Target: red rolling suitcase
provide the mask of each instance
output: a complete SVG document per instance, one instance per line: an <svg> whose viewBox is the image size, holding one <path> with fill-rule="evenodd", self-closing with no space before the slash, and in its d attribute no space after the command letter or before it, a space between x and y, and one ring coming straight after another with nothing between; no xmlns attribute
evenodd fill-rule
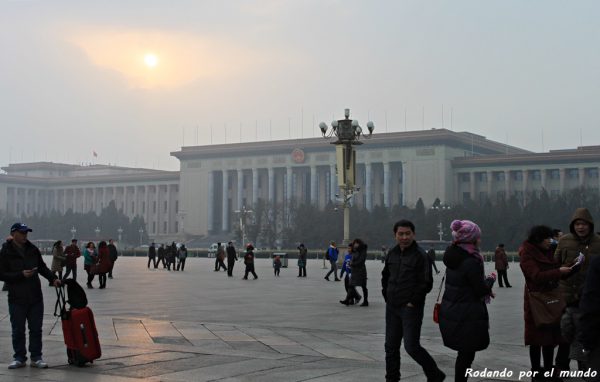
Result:
<svg viewBox="0 0 600 382"><path fill-rule="evenodd" d="M89 307L85 307L77 309L72 308L67 311L63 288L61 286L57 291L58 300L57 305L60 309L60 314L65 344L67 348L68 362L78 366L82 366L88 362L92 363L96 359L101 358L101 349L93 314Z"/></svg>

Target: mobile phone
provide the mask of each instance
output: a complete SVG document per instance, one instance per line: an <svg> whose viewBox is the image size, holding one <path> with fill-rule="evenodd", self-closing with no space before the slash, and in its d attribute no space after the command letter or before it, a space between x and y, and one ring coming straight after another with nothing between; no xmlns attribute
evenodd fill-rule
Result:
<svg viewBox="0 0 600 382"><path fill-rule="evenodd" d="M39 268L35 267L30 270L34 271L38 271L36 270Z"/></svg>

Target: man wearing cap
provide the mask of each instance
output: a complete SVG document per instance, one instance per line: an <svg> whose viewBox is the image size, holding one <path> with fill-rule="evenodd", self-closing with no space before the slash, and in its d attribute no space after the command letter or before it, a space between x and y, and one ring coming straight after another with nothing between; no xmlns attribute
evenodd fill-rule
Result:
<svg viewBox="0 0 600 382"><path fill-rule="evenodd" d="M77 243L78 243L78 239L72 239L70 245L65 248L65 252L66 259L65 263L66 267L66 271L63 279L67 279L68 275L72 273L72 277L76 282L77 274L77 258L81 256L81 253Z"/></svg>
<svg viewBox="0 0 600 382"><path fill-rule="evenodd" d="M39 249L27 239L28 233L33 231L24 223L15 223L11 228L11 238L4 243L0 251L0 279L6 282L8 286L8 297L9 311L12 330L12 342L14 351L13 360L7 368L16 369L26 366L27 352L25 334L26 321L29 328L29 348L31 359L31 367L45 368L49 366L42 360L42 327L44 307L41 285L38 274L42 275L57 287L60 286L60 281L48 268L44 262Z"/></svg>

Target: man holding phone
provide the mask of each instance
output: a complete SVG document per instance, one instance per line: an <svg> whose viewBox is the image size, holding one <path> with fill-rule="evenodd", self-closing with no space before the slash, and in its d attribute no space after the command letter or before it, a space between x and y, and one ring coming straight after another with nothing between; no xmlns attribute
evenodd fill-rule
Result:
<svg viewBox="0 0 600 382"><path fill-rule="evenodd" d="M28 233L33 231L24 223L14 223L10 231L11 237L3 244L0 250L0 280L5 281L8 287L8 297L9 311L12 330L12 342L14 351L13 360L7 368L16 369L26 366L27 352L25 336L26 322L29 328L29 348L31 360L30 367L43 368L49 367L42 359L42 329L44 306L41 285L38 274L40 274L56 286L60 286L60 281L48 268L43 260L39 249L28 240Z"/></svg>

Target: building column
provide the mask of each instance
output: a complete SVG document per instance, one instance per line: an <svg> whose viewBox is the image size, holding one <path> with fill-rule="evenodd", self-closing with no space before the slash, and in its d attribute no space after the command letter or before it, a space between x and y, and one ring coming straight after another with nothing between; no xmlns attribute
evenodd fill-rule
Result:
<svg viewBox="0 0 600 382"><path fill-rule="evenodd" d="M63 189L63 202L61 210L64 215L67 211L68 210L67 205L67 189Z"/></svg>
<svg viewBox="0 0 600 382"><path fill-rule="evenodd" d="M149 235L150 226L149 221L150 213L149 215L150 203L149 185L145 185L144 188L144 200L145 200L143 213L146 226L146 230Z"/></svg>
<svg viewBox="0 0 600 382"><path fill-rule="evenodd" d="M505 170L504 172L505 188L505 199L508 200L508 197L509 199L511 193L510 190L510 172L509 170Z"/></svg>
<svg viewBox="0 0 600 382"><path fill-rule="evenodd" d="M208 232L213 232L215 228L214 225L214 215L215 209L214 196L215 190L214 192L215 183L214 178L215 176L214 171L209 171L208 176L208 207L207 216L208 222L207 226Z"/></svg>
<svg viewBox="0 0 600 382"><path fill-rule="evenodd" d="M523 204L527 204L528 197L529 181L529 171L527 170L522 170L522 178L523 198Z"/></svg>
<svg viewBox="0 0 600 382"><path fill-rule="evenodd" d="M258 197L259 187L258 188L259 181L259 172L257 168L253 168L252 171L252 202L254 207L257 203L258 201Z"/></svg>
<svg viewBox="0 0 600 382"><path fill-rule="evenodd" d="M372 189L372 165L369 161L369 163L365 163L365 192L366 208L368 211L372 211L373 204Z"/></svg>
<svg viewBox="0 0 600 382"><path fill-rule="evenodd" d="M560 176L559 182L560 186L559 187L559 191L561 195L564 194L565 190L566 179L566 170L565 168L561 168L560 170L559 168L559 178Z"/></svg>
<svg viewBox="0 0 600 382"><path fill-rule="evenodd" d="M547 187L546 172L548 172L544 169L541 169L540 171L540 175L541 185L542 189L547 191Z"/></svg>
<svg viewBox="0 0 600 382"><path fill-rule="evenodd" d="M160 185L156 185L155 188L156 193L155 198L156 208L155 219L156 227L155 234L158 235L161 233L161 228L160 224L161 222L160 215L161 217L160 210Z"/></svg>
<svg viewBox="0 0 600 382"><path fill-rule="evenodd" d="M585 168L579 168L578 171L578 182L579 188L583 188L584 187L585 177Z"/></svg>
<svg viewBox="0 0 600 382"><path fill-rule="evenodd" d="M78 189L74 188L72 190L72 212L75 213L77 212L76 206L77 194L76 190Z"/></svg>
<svg viewBox="0 0 600 382"><path fill-rule="evenodd" d="M391 179L390 163L388 162L384 162L383 165L383 176L384 180L383 183L384 191L383 189L384 199L384 206L387 207L391 207L390 192L390 177Z"/></svg>
<svg viewBox="0 0 600 382"><path fill-rule="evenodd" d="M317 206L318 202L317 189L317 168L315 165L311 165L310 168L310 180L311 184L310 189L310 198L311 204Z"/></svg>
<svg viewBox="0 0 600 382"><path fill-rule="evenodd" d="M289 167L286 167L286 183L287 201L291 201L293 197L293 185L292 181L293 173L292 167L287 166Z"/></svg>
<svg viewBox="0 0 600 382"><path fill-rule="evenodd" d="M237 210L241 210L243 202L243 170L238 168L237 173Z"/></svg>
<svg viewBox="0 0 600 382"><path fill-rule="evenodd" d="M268 202L270 203L274 203L275 201L275 183L274 168L270 167L268 169Z"/></svg>
<svg viewBox="0 0 600 382"><path fill-rule="evenodd" d="M330 165L330 199L333 203L334 202L336 201L337 187L337 176L336 172L335 165Z"/></svg>
<svg viewBox="0 0 600 382"><path fill-rule="evenodd" d="M491 171L487 171L486 175L487 185L487 196L489 200L492 200L492 194L493 176L493 172Z"/></svg>
<svg viewBox="0 0 600 382"><path fill-rule="evenodd" d="M475 193L476 191L475 176L475 172L471 171L469 172L470 186L470 196L473 201L477 200L476 197Z"/></svg>
<svg viewBox="0 0 600 382"><path fill-rule="evenodd" d="M222 231L227 232L229 229L229 211L228 198L229 180L228 171L223 169L223 185L222 208Z"/></svg>
<svg viewBox="0 0 600 382"><path fill-rule="evenodd" d="M167 204L166 208L167 220L167 233L171 233L173 228L172 215L171 211L172 212L171 208L172 204L171 205L172 191L172 185L167 184L167 200L166 198Z"/></svg>

